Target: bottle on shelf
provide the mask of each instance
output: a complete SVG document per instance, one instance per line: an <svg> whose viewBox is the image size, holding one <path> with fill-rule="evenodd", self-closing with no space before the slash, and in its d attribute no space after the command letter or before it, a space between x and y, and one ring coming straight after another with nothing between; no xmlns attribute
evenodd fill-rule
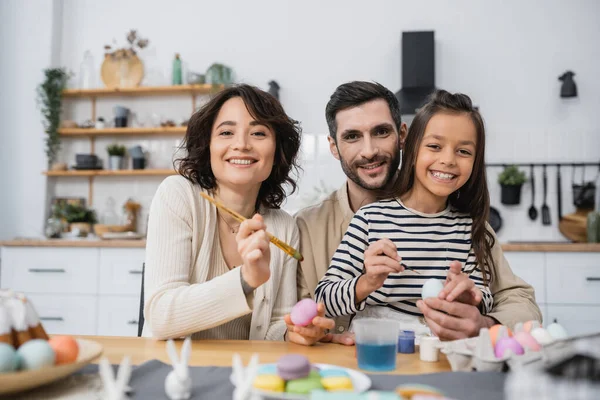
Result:
<svg viewBox="0 0 600 400"><path fill-rule="evenodd" d="M175 53L175 58L173 62L172 75L172 84L175 85L180 85L183 83L182 74L182 64L181 60L180 55L179 53Z"/></svg>
<svg viewBox="0 0 600 400"><path fill-rule="evenodd" d="M95 75L94 60L92 54L90 50L86 50L84 54L84 58L80 65L79 82L79 89L89 89L95 87Z"/></svg>

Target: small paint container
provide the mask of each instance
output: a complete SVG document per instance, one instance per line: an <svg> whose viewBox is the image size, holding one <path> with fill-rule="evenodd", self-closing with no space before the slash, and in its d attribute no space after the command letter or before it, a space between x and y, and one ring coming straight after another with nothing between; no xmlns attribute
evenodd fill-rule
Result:
<svg viewBox="0 0 600 400"><path fill-rule="evenodd" d="M409 354L415 353L415 335L414 331L407 331L403 330L399 332L398 343L398 353Z"/></svg>

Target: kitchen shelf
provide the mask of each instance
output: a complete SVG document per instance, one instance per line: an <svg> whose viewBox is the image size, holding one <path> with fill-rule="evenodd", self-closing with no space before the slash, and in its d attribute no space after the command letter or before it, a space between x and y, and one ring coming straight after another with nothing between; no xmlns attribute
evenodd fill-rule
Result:
<svg viewBox="0 0 600 400"><path fill-rule="evenodd" d="M105 88L83 89L65 89L62 93L63 97L68 98L75 98L88 97L92 98L99 97L130 96L145 96L168 95L181 95L186 94L195 95L216 93L223 89L225 85L200 84L195 85L160 86L156 87L144 86L125 88Z"/></svg>
<svg viewBox="0 0 600 400"><path fill-rule="evenodd" d="M97 98L124 97L163 96L188 96L191 101L191 113L196 112L198 96L212 94L222 91L226 85L197 84L195 85L156 86L146 86L123 88L65 89L62 93L63 98L70 98L76 100L89 100L91 107L91 121L97 121ZM187 126L177 126L175 127L132 127L99 129L91 128L62 128L58 130L59 135L64 139L88 138L90 145L89 154L96 154L96 137L120 137L135 136L139 137L146 136L152 137L169 136L183 136L187 130ZM87 177L88 181L88 189L87 204L91 207L93 203L93 193L94 181L96 177L138 177L159 176L164 177L178 173L171 169L146 169L144 170L120 170L116 171L104 170L83 170L49 171L42 172L45 176L58 178Z"/></svg>
<svg viewBox="0 0 600 400"><path fill-rule="evenodd" d="M168 169L142 169L138 170L78 170L56 171L44 171L43 174L50 177L85 177L108 176L168 176L177 174L176 170Z"/></svg>
<svg viewBox="0 0 600 400"><path fill-rule="evenodd" d="M105 136L151 136L174 135L184 135L188 127L184 126L178 126L176 127L150 127L128 128L130 127L122 128L106 128L102 129L88 128L63 128L58 130L58 132L61 136L70 137L82 137Z"/></svg>

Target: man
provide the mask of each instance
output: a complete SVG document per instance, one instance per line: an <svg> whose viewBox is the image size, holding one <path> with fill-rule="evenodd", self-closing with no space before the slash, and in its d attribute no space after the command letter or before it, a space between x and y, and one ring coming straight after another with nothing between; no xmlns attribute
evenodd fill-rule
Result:
<svg viewBox="0 0 600 400"><path fill-rule="evenodd" d="M343 186L320 203L302 210L296 215L300 233L300 250L305 259L298 270L298 298L313 297L318 282L324 275L336 250L342 239L355 212L361 207L377 200L377 194L393 185L397 176L401 150L407 134L407 127L401 120L399 103L394 94L380 84L367 82L352 82L340 85L332 95L326 107L326 117L330 134L328 138L331 154L339 160L347 179ZM531 320L541 320L541 313L535 301L533 288L513 273L504 257L497 238L492 251L496 267L494 278L490 288L494 298L493 311L484 317L474 305L431 298L417 303L433 333L443 339L450 340L478 335L480 328L492 326L498 322L511 327L517 322ZM352 336L346 333L351 316L336 319L335 335L329 338L336 342L350 345L354 343Z"/></svg>

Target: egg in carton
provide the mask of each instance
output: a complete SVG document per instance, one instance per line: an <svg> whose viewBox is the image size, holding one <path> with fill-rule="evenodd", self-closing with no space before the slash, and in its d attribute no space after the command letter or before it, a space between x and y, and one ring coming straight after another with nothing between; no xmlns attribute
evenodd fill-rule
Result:
<svg viewBox="0 0 600 400"><path fill-rule="evenodd" d="M41 339L48 340L49 338L42 325L38 315L32 303L21 293L17 293L10 290L0 290L0 342L10 344L16 349L30 340L35 339Z"/></svg>
<svg viewBox="0 0 600 400"><path fill-rule="evenodd" d="M441 351L446 355L453 371L503 371L507 365L512 369L519 365L531 363L541 359L540 347L523 345L513 338L508 328L504 326L497 326L490 329L483 327L477 337L443 343Z"/></svg>

